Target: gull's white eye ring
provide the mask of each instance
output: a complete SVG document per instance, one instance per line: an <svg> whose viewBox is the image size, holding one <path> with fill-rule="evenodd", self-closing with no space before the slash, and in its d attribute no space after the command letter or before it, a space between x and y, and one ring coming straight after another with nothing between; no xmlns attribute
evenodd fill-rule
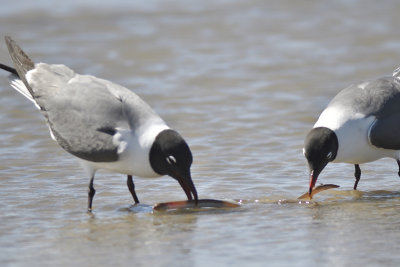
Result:
<svg viewBox="0 0 400 267"><path fill-rule="evenodd" d="M168 164L173 165L171 164L176 164L176 160L174 156L171 155L167 157L166 160Z"/></svg>

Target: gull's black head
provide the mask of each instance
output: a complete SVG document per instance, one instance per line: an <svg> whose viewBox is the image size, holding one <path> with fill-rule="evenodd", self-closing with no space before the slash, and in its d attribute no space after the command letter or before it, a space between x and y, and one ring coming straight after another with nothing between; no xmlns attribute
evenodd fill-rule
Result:
<svg viewBox="0 0 400 267"><path fill-rule="evenodd" d="M303 153L307 160L310 171L310 177L309 194L311 194L313 187L314 187L318 177L321 172L327 164L335 159L337 154L338 148L338 140L336 134L331 130L325 127L318 127L311 130L307 135L305 139Z"/></svg>
<svg viewBox="0 0 400 267"><path fill-rule="evenodd" d="M168 175L177 180L186 194L189 200L194 199L197 203L198 197L197 192L191 177L190 168L193 160L191 152L189 147L185 141L175 130L167 129L158 134L151 148L149 157L151 166L155 172L161 175Z"/></svg>

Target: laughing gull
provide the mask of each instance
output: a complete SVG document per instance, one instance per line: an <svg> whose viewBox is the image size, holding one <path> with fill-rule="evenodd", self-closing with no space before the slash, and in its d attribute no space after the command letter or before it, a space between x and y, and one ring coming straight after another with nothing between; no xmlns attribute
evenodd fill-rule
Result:
<svg viewBox="0 0 400 267"><path fill-rule="evenodd" d="M340 92L334 97L322 113L312 129L306 136L303 152L308 162L310 173L309 193L310 195L320 173L329 162L341 162L355 164L355 180L354 189L355 191L361 176L361 170L358 164L374 161L386 157L396 159L400 169L400 67L393 72L393 76L384 77L351 85Z"/></svg>
<svg viewBox="0 0 400 267"><path fill-rule="evenodd" d="M95 192L93 185L95 172L99 169L103 169L127 175L127 185L135 203L139 203L135 190L132 176L153 177L168 175L177 180L190 201L194 199L197 204L198 196L191 177L190 169L192 162L192 155L189 147L185 141L176 131L172 129L138 96L130 90L106 80L87 75L80 75L64 65L57 65L41 63L35 64L10 37L6 36L5 40L15 68L0 64L1 68L11 73L10 78L11 86L35 104L44 116L50 131L51 137L65 150L78 158L82 162L90 177L88 196L88 211L92 211L92 202Z"/></svg>

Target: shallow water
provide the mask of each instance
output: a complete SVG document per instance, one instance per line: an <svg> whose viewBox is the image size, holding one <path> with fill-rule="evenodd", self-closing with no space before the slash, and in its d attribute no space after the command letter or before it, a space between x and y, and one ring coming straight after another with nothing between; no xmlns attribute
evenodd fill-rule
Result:
<svg viewBox="0 0 400 267"><path fill-rule="evenodd" d="M133 207L124 176L100 171L95 180L94 215L85 213L88 179L76 161L52 141L43 120L32 104L12 90L4 73L0 77L0 266L96 266L228 266L341 266L372 265L399 266L400 183L396 161L388 159L361 165L362 175L358 192L352 192L354 167L348 164L327 165L318 182L340 184L341 188L320 193L311 204L279 203L281 199L295 199L308 188L308 170L301 151L304 137L323 108L338 91L351 83L392 73L400 64L399 16L400 8L396 0L377 4L373 1L181 1L114 1L106 6L97 5L95 1L67 1L57 6L47 0L27 4L10 3L0 11L0 34L13 36L34 60L50 63L63 63L81 73L91 74L114 81L132 89L149 103L166 121L186 138L194 155L193 178L201 198L236 199L243 203L239 209L153 213L151 206L158 202L184 200L185 194L172 178L147 179L134 178L141 205ZM11 63L3 42L0 46L0 62Z"/></svg>

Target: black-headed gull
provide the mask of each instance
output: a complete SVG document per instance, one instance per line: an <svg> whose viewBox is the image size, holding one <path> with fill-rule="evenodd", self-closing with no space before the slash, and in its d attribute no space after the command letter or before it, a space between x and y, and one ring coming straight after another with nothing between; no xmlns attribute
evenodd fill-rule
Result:
<svg viewBox="0 0 400 267"><path fill-rule="evenodd" d="M312 129L306 136L303 152L308 162L310 173L309 193L311 193L320 173L329 162L342 162L355 164L355 183L353 188L356 189L361 176L361 170L358 164L374 161L386 157L396 159L400 169L400 67L393 72L393 76L384 77L351 85L340 92L334 97L322 113Z"/></svg>
<svg viewBox="0 0 400 267"><path fill-rule="evenodd" d="M99 168L127 175L127 184L135 203L139 202L135 192L132 176L153 177L168 175L177 180L186 194L189 200L198 200L196 189L192 181L190 169L192 162L192 155L189 147L179 133L169 127L152 108L133 92L115 83L88 75L80 75L64 65L59 65L40 63L35 64L10 37L6 36L5 40L16 69L1 64L0 68L12 73L10 76L11 86L35 104L40 109L49 127L51 136L63 149L81 160L90 177L88 197L88 211L92 211L92 201L95 194L93 183L95 173Z"/></svg>

